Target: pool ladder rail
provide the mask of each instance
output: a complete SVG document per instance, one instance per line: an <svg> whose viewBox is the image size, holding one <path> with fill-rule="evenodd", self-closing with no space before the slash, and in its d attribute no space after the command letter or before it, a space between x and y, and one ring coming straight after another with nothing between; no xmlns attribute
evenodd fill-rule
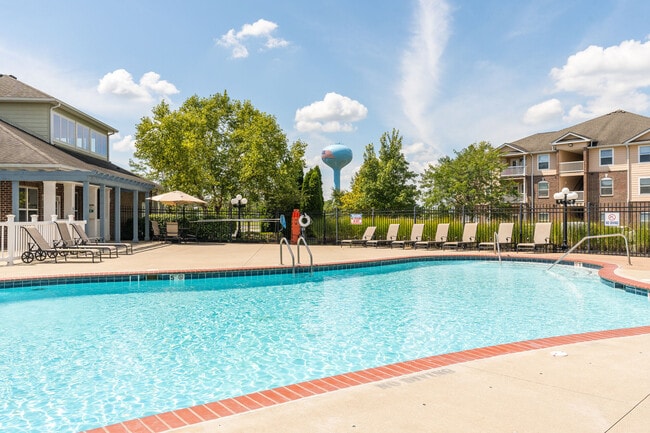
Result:
<svg viewBox="0 0 650 433"><path fill-rule="evenodd" d="M300 257L300 248L301 242L305 247L306 248L310 258L310 274L313 273L313 256L311 251L304 237L300 236L297 242L297 264L300 265L301 264ZM280 242L280 264L283 265L283 249L282 247L284 243L288 250L292 260L292 270L295 275L296 261L294 255L289 242L286 237L283 237Z"/></svg>
<svg viewBox="0 0 650 433"><path fill-rule="evenodd" d="M551 265L546 269L549 270L564 259L568 255L576 249L580 245L586 240L593 239L612 237L621 237L624 239L626 248L628 263L630 265L632 265L630 255L628 240L626 236L620 233L615 234L593 235L584 237Z"/></svg>

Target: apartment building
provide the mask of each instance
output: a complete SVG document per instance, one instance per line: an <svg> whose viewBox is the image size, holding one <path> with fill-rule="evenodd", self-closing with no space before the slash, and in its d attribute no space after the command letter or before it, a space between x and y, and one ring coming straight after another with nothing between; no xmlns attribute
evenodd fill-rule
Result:
<svg viewBox="0 0 650 433"><path fill-rule="evenodd" d="M566 187L579 194L575 206L583 206L588 203L603 206L610 204L626 204L640 202L650 202L650 118L619 110L558 131L535 134L510 143L504 143L499 149L508 165L501 175L518 183L518 196L511 199L515 203L525 203L531 208L555 203L553 195Z"/></svg>
<svg viewBox="0 0 650 433"><path fill-rule="evenodd" d="M112 163L109 154L109 136L116 133L116 129L62 101L24 83L13 76L0 74L0 218L5 221L7 214L15 215L17 221L29 221L34 217L40 221L73 216L78 220L86 220L88 235L122 240L122 210L130 207L132 226L132 240L137 242L139 233L145 232L138 224L146 205L145 199L157 185Z"/></svg>

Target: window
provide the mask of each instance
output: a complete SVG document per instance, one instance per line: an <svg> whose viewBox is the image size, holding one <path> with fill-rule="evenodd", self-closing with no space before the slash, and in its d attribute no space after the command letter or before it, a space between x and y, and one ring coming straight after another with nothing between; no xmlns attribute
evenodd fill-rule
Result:
<svg viewBox="0 0 650 433"><path fill-rule="evenodd" d="M650 223L650 212L641 212L640 215L640 222L643 223Z"/></svg>
<svg viewBox="0 0 650 433"><path fill-rule="evenodd" d="M90 150L90 128L77 123L77 147L86 150Z"/></svg>
<svg viewBox="0 0 650 433"><path fill-rule="evenodd" d="M639 149L639 162L650 162L650 146L640 146Z"/></svg>
<svg viewBox="0 0 650 433"><path fill-rule="evenodd" d="M549 222L550 220L550 214L548 213L543 212L538 214L538 222Z"/></svg>
<svg viewBox="0 0 650 433"><path fill-rule="evenodd" d="M613 179L609 178L602 178L600 181L600 195L603 196L612 196L613 194Z"/></svg>
<svg viewBox="0 0 650 433"><path fill-rule="evenodd" d="M55 113L52 117L52 140L63 143L106 157L108 156L108 136L92 129L82 124Z"/></svg>
<svg viewBox="0 0 650 433"><path fill-rule="evenodd" d="M611 149L601 149L600 152L600 165L603 166L612 165L613 163L613 150Z"/></svg>
<svg viewBox="0 0 650 433"><path fill-rule="evenodd" d="M539 182L538 183L538 198L548 198L549 196L549 183L546 181L541 181Z"/></svg>
<svg viewBox="0 0 650 433"><path fill-rule="evenodd" d="M639 178L639 193L642 194L650 194L650 178Z"/></svg>
<svg viewBox="0 0 650 433"><path fill-rule="evenodd" d="M549 169L550 161L550 157L547 153L542 155L537 155L538 170L542 170Z"/></svg>
<svg viewBox="0 0 650 433"><path fill-rule="evenodd" d="M19 187L19 211L18 220L22 222L27 222L31 220L31 215L38 215L38 189L30 187Z"/></svg>

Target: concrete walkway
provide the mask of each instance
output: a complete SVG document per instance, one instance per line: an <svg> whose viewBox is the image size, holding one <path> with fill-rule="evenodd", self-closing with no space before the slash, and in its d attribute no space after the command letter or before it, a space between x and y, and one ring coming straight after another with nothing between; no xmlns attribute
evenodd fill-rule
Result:
<svg viewBox="0 0 650 433"><path fill-rule="evenodd" d="M174 429L160 421L161 429L142 426L142 431L173 431L178 433L237 432L434 432L497 432L501 433L528 432L594 432L629 433L650 431L650 375L646 368L650 363L650 332L649 328L640 335L600 339L462 362L333 391ZM242 269L279 266L279 245L238 244L139 244L135 254L93 264L86 261L70 260L66 263L37 263L0 266L0 280L30 277L148 272L153 273L198 270ZM315 264L323 264L445 254L458 255L464 252L311 246ZM608 275L624 282L633 282L639 287L650 287L650 259L633 257L631 267L625 257L571 255L568 259L610 264ZM559 254L503 254L521 258L557 258ZM124 423L93 431L113 432L128 431ZM303 263L310 261L306 251L300 250ZM292 262L286 248L283 255L285 264Z"/></svg>

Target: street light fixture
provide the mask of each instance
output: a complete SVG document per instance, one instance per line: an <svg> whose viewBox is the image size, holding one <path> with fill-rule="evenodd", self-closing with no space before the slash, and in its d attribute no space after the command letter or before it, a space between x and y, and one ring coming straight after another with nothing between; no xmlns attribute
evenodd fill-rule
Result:
<svg viewBox="0 0 650 433"><path fill-rule="evenodd" d="M236 208L238 209L238 226L236 236L237 238L241 238L241 209L246 206L247 202L247 198L243 198L241 194L238 194L235 198L231 199L231 205Z"/></svg>
<svg viewBox="0 0 650 433"><path fill-rule="evenodd" d="M568 204L574 205L578 197L578 193L570 191L568 187L563 187L562 191L554 194L554 198L557 204L563 204L563 242L561 246L563 252L568 250L567 235Z"/></svg>

